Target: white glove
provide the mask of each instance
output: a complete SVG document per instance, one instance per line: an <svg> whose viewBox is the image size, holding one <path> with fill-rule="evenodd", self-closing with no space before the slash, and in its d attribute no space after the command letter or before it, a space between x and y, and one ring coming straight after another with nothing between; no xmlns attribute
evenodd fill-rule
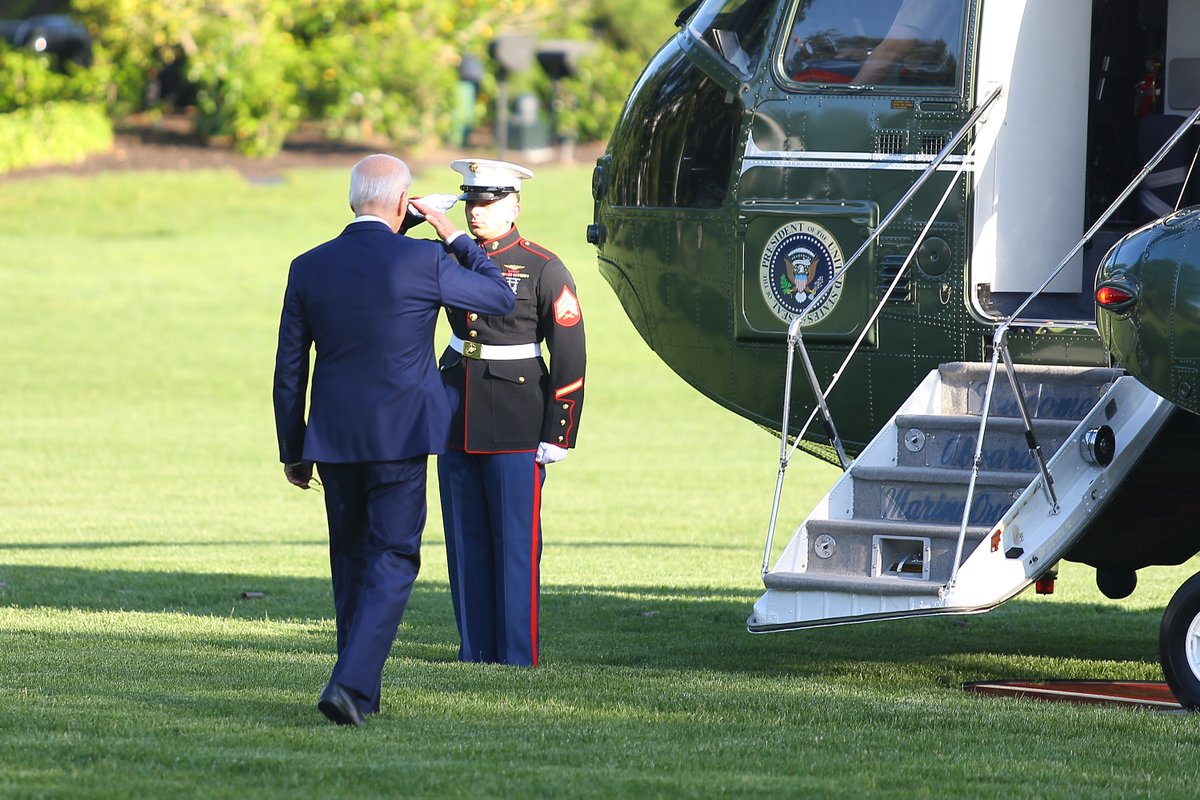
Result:
<svg viewBox="0 0 1200 800"><path fill-rule="evenodd" d="M429 194L418 198L413 198L438 211L444 213L450 210L457 202L460 198L460 195L446 194ZM419 219L424 219L424 214L416 209L415 207L410 205L407 211Z"/></svg>
<svg viewBox="0 0 1200 800"><path fill-rule="evenodd" d="M558 462L564 460L568 454L568 449L552 444L544 442L540 442L536 451L535 460L537 464L548 464Z"/></svg>

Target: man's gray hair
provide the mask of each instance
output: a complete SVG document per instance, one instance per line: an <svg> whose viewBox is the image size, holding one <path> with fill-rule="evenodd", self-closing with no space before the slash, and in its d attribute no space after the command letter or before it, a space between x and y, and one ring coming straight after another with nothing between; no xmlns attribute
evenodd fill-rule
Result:
<svg viewBox="0 0 1200 800"><path fill-rule="evenodd" d="M349 194L349 205L356 214L361 213L364 208L380 207L393 209L397 207L401 198L411 185L411 172L404 162L392 156L381 154L375 154L362 159L352 167Z"/></svg>

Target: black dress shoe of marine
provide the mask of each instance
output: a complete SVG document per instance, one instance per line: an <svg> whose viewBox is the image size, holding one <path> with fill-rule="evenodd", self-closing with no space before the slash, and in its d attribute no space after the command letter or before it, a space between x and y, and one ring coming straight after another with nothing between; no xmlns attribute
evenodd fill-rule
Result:
<svg viewBox="0 0 1200 800"><path fill-rule="evenodd" d="M318 709L330 720L339 725L352 725L361 726L365 724L364 716L348 690L337 684L331 682L326 685L321 694L317 705Z"/></svg>

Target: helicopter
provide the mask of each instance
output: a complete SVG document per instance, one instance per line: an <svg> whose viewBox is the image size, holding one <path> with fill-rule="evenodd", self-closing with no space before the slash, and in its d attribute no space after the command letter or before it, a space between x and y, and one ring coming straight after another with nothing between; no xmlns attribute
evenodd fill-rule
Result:
<svg viewBox="0 0 1200 800"><path fill-rule="evenodd" d="M643 339L678 375L713 401L779 435L781 456L761 569L765 590L746 622L754 633L990 610L1030 587L1052 592L1060 559L1090 564L1103 595L1118 600L1132 594L1144 566L1181 564L1200 551L1196 529L1200 392L1200 274L1200 249L1200 178L1192 181L1200 135L1200 3L1185 0L702 0L680 13L679 31L660 48L637 81L593 174L594 219L587 232L601 271ZM1200 579L1183 583L1164 613L1159 640L1164 676L1183 707L1200 708ZM783 516L786 468L798 450L842 465L844 473L776 555L775 534Z"/></svg>

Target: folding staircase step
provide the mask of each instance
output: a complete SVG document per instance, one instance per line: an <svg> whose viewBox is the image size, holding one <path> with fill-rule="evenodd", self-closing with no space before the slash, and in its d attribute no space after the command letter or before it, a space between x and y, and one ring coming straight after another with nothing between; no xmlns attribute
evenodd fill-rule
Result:
<svg viewBox="0 0 1200 800"><path fill-rule="evenodd" d="M879 519L873 520L847 519L811 519L806 524L810 539L825 533L837 536L852 533L858 533L870 536L877 535L887 535L905 537L924 537L934 539L947 539L956 540L960 531L960 524L938 524ZM966 532L967 541L978 542L991 531L992 525L969 525Z"/></svg>
<svg viewBox="0 0 1200 800"><path fill-rule="evenodd" d="M806 573L769 572L764 577L764 584L767 589L790 591L824 591L873 597L886 596L929 595L937 596L943 584L901 578L881 577L816 576Z"/></svg>
<svg viewBox="0 0 1200 800"><path fill-rule="evenodd" d="M970 480L970 470L966 469L956 470L917 466L904 467L900 466L874 466L853 464L850 471L856 482L863 481L884 481L936 485L959 485L966 487ZM1005 488L1020 488L1026 486L1036 475L1037 471L1021 472L980 470L977 479L977 486L993 486Z"/></svg>
<svg viewBox="0 0 1200 800"><path fill-rule="evenodd" d="M857 519L882 519L926 523L954 524L961 521L970 481L970 471L916 467L855 467L851 471L854 480L852 516ZM990 525L1000 519L1037 473L981 471L977 478L969 523L973 525Z"/></svg>
<svg viewBox="0 0 1200 800"><path fill-rule="evenodd" d="M934 524L887 520L817 520L807 521L807 575L820 578L843 577L885 579L895 577L911 583L915 580L941 582L948 580L960 530L958 524ZM964 558L991 531L990 526L969 526L964 541Z"/></svg>
<svg viewBox="0 0 1200 800"><path fill-rule="evenodd" d="M1031 418L1081 420L1096 404L1109 384L1125 373L1119 369L1098 367L1084 368L1035 365L1016 365L1016 374L1021 384ZM990 369L988 363L954 363L941 365L939 369L942 386L942 409L944 413L978 415L981 411ZM990 413L997 416L1020 417L1020 412L1005 369L1001 367L997 372Z"/></svg>
<svg viewBox="0 0 1200 800"><path fill-rule="evenodd" d="M961 415L927 415L905 414L896 416L897 466L967 470L973 466L980 421L979 416ZM1019 418L996 417L988 419L981 462L983 470L1032 473L1037 471L1037 463L1028 448L1023 421ZM1034 432L1039 446L1047 460L1055 453L1077 425L1075 420L1033 419Z"/></svg>

